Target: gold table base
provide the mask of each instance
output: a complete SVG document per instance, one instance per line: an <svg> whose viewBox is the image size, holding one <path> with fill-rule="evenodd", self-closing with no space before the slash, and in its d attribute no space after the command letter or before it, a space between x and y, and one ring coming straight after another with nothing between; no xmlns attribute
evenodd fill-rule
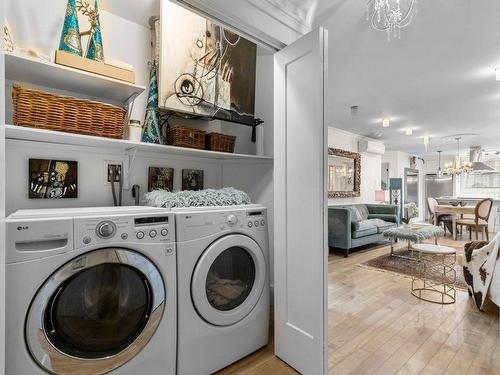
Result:
<svg viewBox="0 0 500 375"><path fill-rule="evenodd" d="M456 277L456 271L454 268L456 261L456 254L434 254L424 253L412 249L412 275L411 294L417 298L425 301L443 305L456 303L456 291L455 287ZM441 278L439 281L431 279L433 274L440 274ZM415 252L418 254L416 257Z"/></svg>

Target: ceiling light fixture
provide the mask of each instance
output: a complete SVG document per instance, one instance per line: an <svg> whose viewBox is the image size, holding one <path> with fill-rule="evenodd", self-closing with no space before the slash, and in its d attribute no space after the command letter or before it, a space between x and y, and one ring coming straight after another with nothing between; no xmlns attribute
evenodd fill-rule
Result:
<svg viewBox="0 0 500 375"><path fill-rule="evenodd" d="M472 164L469 162L467 162L462 165L460 159L460 141L461 137L456 137L455 139L457 142L457 155L454 162L452 162L445 164L446 172L447 174L452 175L459 175L463 173L468 173L473 170L472 169Z"/></svg>
<svg viewBox="0 0 500 375"><path fill-rule="evenodd" d="M500 67L496 67L495 70L496 80L499 81L500 81Z"/></svg>
<svg viewBox="0 0 500 375"><path fill-rule="evenodd" d="M424 142L425 151L429 150L428 149L428 148L430 141L430 136L427 135L423 137L423 144Z"/></svg>
<svg viewBox="0 0 500 375"><path fill-rule="evenodd" d="M411 23L413 17L417 12L417 0L367 0L367 19L375 30L380 31L386 31L388 40L390 42L391 36L394 37L400 38L401 33L401 29L407 26ZM403 4L404 9L401 8Z"/></svg>
<svg viewBox="0 0 500 375"><path fill-rule="evenodd" d="M385 127L385 128L390 126L390 120L389 118L386 118L382 119L382 126Z"/></svg>
<svg viewBox="0 0 500 375"><path fill-rule="evenodd" d="M443 172L441 168L441 155L442 151L440 150L436 152L438 152L438 168L436 174L437 177L439 178L443 176Z"/></svg>
<svg viewBox="0 0 500 375"><path fill-rule="evenodd" d="M407 136L411 136L413 133L413 129L411 128L407 128L405 129L405 133Z"/></svg>

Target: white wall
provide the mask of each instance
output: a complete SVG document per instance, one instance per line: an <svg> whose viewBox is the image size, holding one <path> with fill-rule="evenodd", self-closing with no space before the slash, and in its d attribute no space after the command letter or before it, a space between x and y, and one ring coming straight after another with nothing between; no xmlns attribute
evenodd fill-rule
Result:
<svg viewBox="0 0 500 375"><path fill-rule="evenodd" d="M328 200L329 205L342 204L365 203L375 203L375 191L380 190L381 182L381 168L382 156L369 153L361 153L361 186L360 197L352 198L337 198ZM358 141L364 137L335 128L329 127L328 132L328 145L332 148L337 148L348 151L354 152L358 152Z"/></svg>
<svg viewBox="0 0 500 375"><path fill-rule="evenodd" d="M6 140L6 152L8 156L7 173L9 177L6 192L8 199L6 203L7 215L20 208L80 207L91 206L108 206L113 205L110 185L105 183L105 161L111 161L124 162L125 157L123 153L89 147L58 145L54 148L54 144L13 140ZM54 200L46 199L28 199L28 158L73 160L78 162L78 198ZM222 186L221 178L220 163L216 161L187 158L166 155L138 153L131 172L131 184L137 184L141 186L141 193L147 192L147 175L149 166L174 168L174 189L180 190L181 184L181 168L201 169L205 170L205 186L216 188ZM130 190L124 190L123 205L130 205L134 203Z"/></svg>
<svg viewBox="0 0 500 375"><path fill-rule="evenodd" d="M64 17L67 0L50 0L50 6L47 2L32 0L6 0L6 17L11 27L17 47L34 49L40 53L49 56L53 61L54 51L58 48ZM146 86L148 81L148 68L147 63L150 58L150 31L147 27L135 23L101 10L101 25L105 58L120 61L133 66L136 74L136 83ZM147 98L147 92L143 92L136 100L131 118L144 119L145 105ZM86 30L86 17L80 17L80 31ZM85 47L85 42L81 42ZM9 122L10 117L6 117Z"/></svg>
<svg viewBox="0 0 500 375"><path fill-rule="evenodd" d="M410 168L410 159L413 155L400 151L387 151L382 157L382 161L385 163L389 163L389 178L402 178L404 183L404 172L405 168ZM424 220L426 207L425 202L425 176L428 166L421 159L417 159L417 164L415 168L419 170L418 191L418 202L419 214L417 220L422 221Z"/></svg>
<svg viewBox="0 0 500 375"><path fill-rule="evenodd" d="M4 90L0 89L0 374L3 375L5 371L4 365L5 361L4 357L5 355L5 276L5 218L5 150L4 137L5 111L3 110L5 107L5 103ZM2 42L0 46L0 88L4 86L4 46ZM0 25L3 31L4 9L4 5L3 1L0 5Z"/></svg>

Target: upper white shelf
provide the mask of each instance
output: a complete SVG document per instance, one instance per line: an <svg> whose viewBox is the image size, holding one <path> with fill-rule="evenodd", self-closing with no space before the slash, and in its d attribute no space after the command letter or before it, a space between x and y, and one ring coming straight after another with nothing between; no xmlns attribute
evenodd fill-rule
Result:
<svg viewBox="0 0 500 375"><path fill-rule="evenodd" d="M194 149L164 145L152 144L140 142L83 135L32 128L10 125L5 125L5 139L23 140L48 143L102 148L127 151L135 149L139 151L198 158L224 160L238 160L261 161L272 162L273 157L264 156L229 153L205 150Z"/></svg>
<svg viewBox="0 0 500 375"><path fill-rule="evenodd" d="M145 90L146 87L72 68L12 53L5 53L5 78L13 81L17 81L79 93L93 98L108 99L117 102L125 103L128 99L141 93Z"/></svg>

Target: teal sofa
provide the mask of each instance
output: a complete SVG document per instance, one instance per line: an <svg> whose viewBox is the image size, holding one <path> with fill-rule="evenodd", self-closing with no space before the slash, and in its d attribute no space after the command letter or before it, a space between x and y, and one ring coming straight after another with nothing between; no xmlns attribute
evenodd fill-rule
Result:
<svg viewBox="0 0 500 375"><path fill-rule="evenodd" d="M328 207L328 242L330 247L342 249L346 258L349 255L350 249L376 242L383 240L382 234L385 230L399 225L398 207L393 205L371 204L356 204L354 205L337 205Z"/></svg>

